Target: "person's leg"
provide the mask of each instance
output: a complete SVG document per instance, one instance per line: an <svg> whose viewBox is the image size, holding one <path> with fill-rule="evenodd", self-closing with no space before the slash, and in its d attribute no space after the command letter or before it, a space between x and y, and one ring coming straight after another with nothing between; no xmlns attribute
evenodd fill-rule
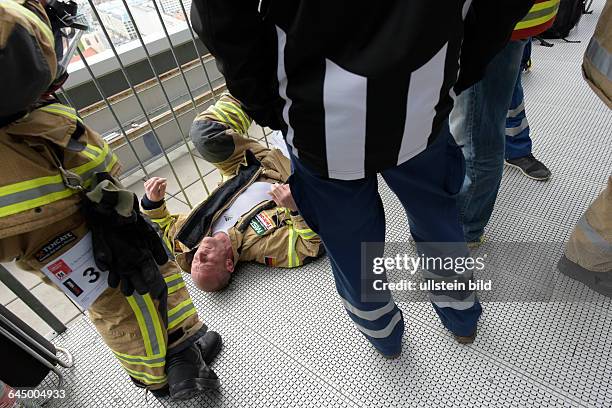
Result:
<svg viewBox="0 0 612 408"><path fill-rule="evenodd" d="M530 136L530 129L525 110L523 89L521 81L521 71L517 76L510 106L506 119L505 140L505 156L506 160L524 157L531 154L532 144Z"/></svg>
<svg viewBox="0 0 612 408"><path fill-rule="evenodd" d="M535 158L532 153L532 141L530 135L530 129L526 114L524 102L524 95L521 78L523 73L519 72L515 85L511 103L506 120L506 132L505 155L506 163L511 166L516 168L528 177L536 180L545 181L549 179L551 175L550 170L540 161Z"/></svg>
<svg viewBox="0 0 612 408"><path fill-rule="evenodd" d="M464 229L465 238L469 242L479 242L484 233L484 228L490 219L501 180L504 160L505 122L526 41L511 41L490 63L483 79L463 92L458 96L450 118L451 132L462 149L466 160L466 176L464 185L459 197L459 207Z"/></svg>
<svg viewBox="0 0 612 408"><path fill-rule="evenodd" d="M416 157L397 167L383 172L384 179L401 201L406 211L410 225L410 231L417 245L418 254L427 257L444 259L448 257L468 257L469 253L460 223L456 197L460 190L464 179L464 160L460 149L456 144L449 132L448 126L445 126L434 143ZM433 305L445 327L458 337L469 337L475 335L476 327L482 309L474 291L437 291L430 294ZM456 280L467 284L472 277L471 271L458 272L453 269L433 268L426 271L426 278L435 282Z"/></svg>
<svg viewBox="0 0 612 408"><path fill-rule="evenodd" d="M404 323L401 312L397 307L389 291L381 291L375 301L367 301L362 290L362 266L372 264L366 259L362 261L361 242L384 242L385 234L385 216L381 200L378 193L376 176L360 180L346 181L320 178L316 175L296 158L292 156L294 172L289 181L292 193L301 214L311 229L319 234L325 246L330 259L337 289L345 308L357 327L379 352L388 357L398 356L401 351L401 340L404 329Z"/></svg>

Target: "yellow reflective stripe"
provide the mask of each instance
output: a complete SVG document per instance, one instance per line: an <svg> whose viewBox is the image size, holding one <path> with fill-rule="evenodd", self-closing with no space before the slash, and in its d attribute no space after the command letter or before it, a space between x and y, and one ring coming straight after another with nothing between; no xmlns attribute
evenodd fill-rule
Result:
<svg viewBox="0 0 612 408"><path fill-rule="evenodd" d="M529 12L530 13L535 11L539 11L550 7L557 6L559 5L560 1L561 0L548 0L550 1L546 1L539 3L533 5Z"/></svg>
<svg viewBox="0 0 612 408"><path fill-rule="evenodd" d="M141 381L146 384L158 384L167 381L166 375L158 376L142 372L140 372L130 369L124 366L122 367L127 371L129 375Z"/></svg>
<svg viewBox="0 0 612 408"><path fill-rule="evenodd" d="M172 215L168 215L162 218L151 218L151 221L158 225L161 230L163 231L162 238L165 244L172 253L174 252L174 247L173 243L170 238L170 229L172 226L172 222L174 218Z"/></svg>
<svg viewBox="0 0 612 408"><path fill-rule="evenodd" d="M35 198L30 200L18 203L0 208L0 217L4 217L25 211L63 199L77 193L77 190L73 190L67 189L62 191L53 193Z"/></svg>
<svg viewBox="0 0 612 408"><path fill-rule="evenodd" d="M299 229L295 228L295 230L300 236L301 237L307 240L309 240L317 236L317 234L313 231L310 229Z"/></svg>
<svg viewBox="0 0 612 408"><path fill-rule="evenodd" d="M194 308L192 308L187 311L181 315L176 318L176 319L169 323L168 327L169 329L173 329L174 328L180 324L189 317L197 313L197 310Z"/></svg>
<svg viewBox="0 0 612 408"><path fill-rule="evenodd" d="M548 15L535 19L520 22L516 25L515 30L519 30L534 27L545 23L549 21L555 16L556 12L556 11Z"/></svg>
<svg viewBox="0 0 612 408"><path fill-rule="evenodd" d="M241 106L229 101L220 101L221 103L230 105L234 110L244 124L246 131L250 126L251 121L250 119Z"/></svg>
<svg viewBox="0 0 612 408"><path fill-rule="evenodd" d="M295 246L297 239L297 234L293 228L290 228L289 231L288 257L288 267L290 268L299 266L300 262L295 250Z"/></svg>
<svg viewBox="0 0 612 408"><path fill-rule="evenodd" d="M61 175L56 175L52 176L47 176L31 180L16 183L0 187L0 196L3 196L23 191L50 184L61 183L62 181Z"/></svg>
<svg viewBox="0 0 612 408"><path fill-rule="evenodd" d="M174 274L163 278L166 282L168 287L168 294L171 294L186 286L180 273L176 274Z"/></svg>
<svg viewBox="0 0 612 408"><path fill-rule="evenodd" d="M171 294L186 286L185 282L182 282L178 284L169 288L168 290L168 294Z"/></svg>
<svg viewBox="0 0 612 408"><path fill-rule="evenodd" d="M107 143L104 144L104 149L100 155L95 159L75 168L69 170L81 175L94 168L101 164L105 160L109 153L110 149Z"/></svg>
<svg viewBox="0 0 612 408"><path fill-rule="evenodd" d="M166 363L165 357L157 358L153 360L147 360L139 356L135 356L131 358L125 357L113 351L113 352L118 360L123 363L133 365L140 365L153 368L160 367L164 367Z"/></svg>
<svg viewBox="0 0 612 408"><path fill-rule="evenodd" d="M72 196L78 191L65 187L61 175L53 175L16 183L6 186L0 187L0 202L5 201L0 208L0 217L8 216L57 201ZM117 156L110 152L109 146L105 142L104 150L92 145L87 145L85 149L100 152L100 155L96 157L90 152L86 150L80 151L91 160L83 165L69 170L82 176L98 167L108 161L108 164L102 170L109 172L118 161ZM89 187L94 180L93 173L84 180L84 186ZM16 195L22 198L12 197L6 197L12 195ZM11 200L24 200L20 201L11 203ZM110 162L108 160L111 153Z"/></svg>
<svg viewBox="0 0 612 408"><path fill-rule="evenodd" d="M164 340L165 338L163 332L161 328L161 319L150 295L151 294L146 293L143 297L148 310L152 318L156 336L159 344L159 349L161 354L166 354L166 345Z"/></svg>
<svg viewBox="0 0 612 408"><path fill-rule="evenodd" d="M168 315L169 319L171 317L181 310L181 309L190 304L192 304L192 300L190 298L180 303L176 306L168 311Z"/></svg>
<svg viewBox="0 0 612 408"><path fill-rule="evenodd" d="M180 279L182 280L182 275L179 273L178 273L164 277L164 280L167 282L165 283L170 283L173 281Z"/></svg>
<svg viewBox="0 0 612 408"><path fill-rule="evenodd" d="M107 145L106 142L102 142L105 144L103 144L103 148L101 148L95 145L93 145L87 144L86 146L91 149L98 152L98 153L102 153L103 151L103 149Z"/></svg>
<svg viewBox="0 0 612 408"><path fill-rule="evenodd" d="M194 306L192 300L189 298L168 311L168 329L172 329L182 323L186 319L191 316L197 313L197 311Z"/></svg>
<svg viewBox="0 0 612 408"><path fill-rule="evenodd" d="M89 158L89 159L94 160L96 159L96 156L93 154L85 150L84 150L79 153L81 153Z"/></svg>
<svg viewBox="0 0 612 408"><path fill-rule="evenodd" d="M241 128L239 124L237 123L228 115L221 109L220 109L215 106L211 106L212 110L222 117L224 118L224 123L229 124L231 124L234 128L239 130Z"/></svg>
<svg viewBox="0 0 612 408"><path fill-rule="evenodd" d="M207 112L213 115L219 121L223 123L226 123L226 119L220 115L215 112L215 111L211 109Z"/></svg>
<svg viewBox="0 0 612 408"><path fill-rule="evenodd" d="M144 317L141 311L139 306L133 296L127 296L126 298L133 311L136 318L142 335L146 353L149 357L153 354L152 350L151 341Z"/></svg>
<svg viewBox="0 0 612 408"><path fill-rule="evenodd" d="M239 108L229 102L219 101L218 104L222 106L231 112L233 112L238 118L241 121L242 125L241 130L242 128L243 133L246 133L250 124L248 122L243 111Z"/></svg>
<svg viewBox="0 0 612 408"><path fill-rule="evenodd" d="M39 108L38 110L53 114L57 114L82 123L82 120L76 115L76 111L72 108L62 105L56 104L52 104Z"/></svg>
<svg viewBox="0 0 612 408"><path fill-rule="evenodd" d="M534 27L545 23L551 20L558 12L559 0L552 0L534 5L527 16L516 25L515 30L519 30ZM540 15L539 11L550 9L550 12L542 16L535 18L531 18L530 15L533 14Z"/></svg>
<svg viewBox="0 0 612 408"><path fill-rule="evenodd" d="M35 13L20 4L10 0L0 2L0 7L6 7L14 10L20 13L38 27L39 27L44 35L53 47L55 44L54 37L50 27Z"/></svg>
<svg viewBox="0 0 612 408"><path fill-rule="evenodd" d="M119 357L121 357L127 359L139 359L145 361L151 362L159 360L161 358L165 358L165 354L157 353L159 354L154 354L150 356L134 355L127 354L118 352L114 350L110 350Z"/></svg>

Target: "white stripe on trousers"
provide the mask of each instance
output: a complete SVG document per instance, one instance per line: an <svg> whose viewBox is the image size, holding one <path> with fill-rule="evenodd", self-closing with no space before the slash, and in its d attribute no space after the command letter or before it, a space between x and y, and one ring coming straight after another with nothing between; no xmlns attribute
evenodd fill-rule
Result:
<svg viewBox="0 0 612 408"><path fill-rule="evenodd" d="M391 311L395 308L395 303L392 298L385 306L378 309L369 311L365 311L358 308L354 306L341 296L342 301L346 309L350 312L358 317L369 321L373 321L378 319Z"/></svg>
<svg viewBox="0 0 612 408"><path fill-rule="evenodd" d="M379 339L387 337L391 335L395 327L401 320L401 313L399 310L393 317L386 327L382 329L378 330L374 330L368 329L356 323L355 324L360 331L366 335L370 337Z"/></svg>

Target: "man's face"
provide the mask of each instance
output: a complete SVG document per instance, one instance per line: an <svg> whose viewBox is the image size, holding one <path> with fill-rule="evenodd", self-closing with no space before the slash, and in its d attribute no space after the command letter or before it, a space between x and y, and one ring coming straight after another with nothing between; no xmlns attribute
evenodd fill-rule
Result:
<svg viewBox="0 0 612 408"><path fill-rule="evenodd" d="M233 256L230 239L225 233L219 233L212 237L205 237L201 242L192 261L191 274L194 281L199 288L206 291L217 291L223 289L228 283L234 268Z"/></svg>

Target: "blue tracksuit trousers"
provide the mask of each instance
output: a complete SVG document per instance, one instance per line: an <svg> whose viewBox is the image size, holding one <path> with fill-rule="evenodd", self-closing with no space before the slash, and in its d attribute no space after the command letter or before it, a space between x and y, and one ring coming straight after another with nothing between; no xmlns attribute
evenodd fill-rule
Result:
<svg viewBox="0 0 612 408"><path fill-rule="evenodd" d="M347 181L323 178L315 174L296 157L292 157L293 173L290 179L291 190L300 212L310 227L320 235L329 255L337 290L348 314L365 337L383 354L392 355L400 352L404 320L389 291L378 292L375 300L364 295L362 285L371 279L361 269L367 272L369 259L362 259L362 242L385 242L385 215L378 189L378 179L375 174L359 180ZM460 191L465 172L464 159L446 124L437 139L423 152L401 165L382 172L382 177L404 206L410 224L410 232L417 244L417 251L427 256L466 256L468 252L459 218L455 195ZM437 292L429 295L434 307L445 327L455 334L466 336L473 333L482 310L474 292L448 294ZM429 270L430 275L440 274L449 279L449 273ZM453 243L449 248L429 243Z"/></svg>

